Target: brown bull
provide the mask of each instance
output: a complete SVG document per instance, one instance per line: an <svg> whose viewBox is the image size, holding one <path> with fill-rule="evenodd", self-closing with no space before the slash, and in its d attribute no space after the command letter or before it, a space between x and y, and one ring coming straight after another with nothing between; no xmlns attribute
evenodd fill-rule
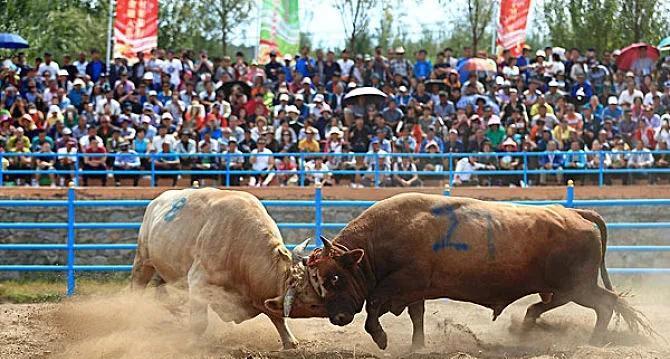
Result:
<svg viewBox="0 0 670 359"><path fill-rule="evenodd" d="M284 317L300 317L325 316L322 301L309 283L301 252L307 242L295 248L293 256L285 247L279 229L257 198L245 192L210 189L168 190L151 202L146 211L138 239L138 247L132 270L132 288L143 289L152 279L162 283L188 282L192 329L197 333L204 331L207 325L207 308L208 304L225 321L241 322L263 313L269 317L280 335L284 348L294 348L297 342L286 325Z"/></svg>
<svg viewBox="0 0 670 359"><path fill-rule="evenodd" d="M410 193L398 195L377 203L348 224L331 242L324 238L324 250L315 250L307 263L313 285L324 298L331 323L342 326L350 323L365 303L367 315L365 329L382 350L387 347L387 338L378 318L389 311L399 316L406 306L414 327L412 346L416 348L424 345L423 323L424 301L428 299L444 298L475 303L493 309L494 320L511 303L524 296L539 293L543 299L528 308L523 323L530 326L545 312L572 301L596 311L597 321L592 340L599 341L604 333L614 311L620 312L628 324L635 329L640 325L649 329L641 316L612 291L604 262L606 243L606 225L597 212L567 209L561 206L539 207L497 203L469 199ZM598 286L599 270L606 288Z"/></svg>

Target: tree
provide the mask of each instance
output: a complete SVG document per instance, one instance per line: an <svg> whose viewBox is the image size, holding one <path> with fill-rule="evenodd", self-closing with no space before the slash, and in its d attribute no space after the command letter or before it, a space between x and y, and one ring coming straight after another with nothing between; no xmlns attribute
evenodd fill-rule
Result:
<svg viewBox="0 0 670 359"><path fill-rule="evenodd" d="M620 27L621 40L626 43L633 43L640 42L644 40L655 44L663 37L667 34L669 28L668 23L669 20L667 14L669 10L666 2L654 0L624 0L620 2L622 15L625 14L628 16L621 16L618 23Z"/></svg>
<svg viewBox="0 0 670 359"><path fill-rule="evenodd" d="M467 0L467 22L471 37L472 49L475 54L483 36L484 36L486 27L490 24L492 19L494 8L493 0Z"/></svg>
<svg viewBox="0 0 670 359"><path fill-rule="evenodd" d="M357 39L363 35L368 29L370 22L370 11L378 6L378 0L335 0L332 5L339 13L343 23L344 30L348 40L348 47L353 50L356 46Z"/></svg>
<svg viewBox="0 0 670 359"><path fill-rule="evenodd" d="M230 35L233 29L245 23L250 19L255 2L251 0L199 0L199 6L197 12L203 28L203 32L210 31L219 38L223 54L227 53L230 40Z"/></svg>

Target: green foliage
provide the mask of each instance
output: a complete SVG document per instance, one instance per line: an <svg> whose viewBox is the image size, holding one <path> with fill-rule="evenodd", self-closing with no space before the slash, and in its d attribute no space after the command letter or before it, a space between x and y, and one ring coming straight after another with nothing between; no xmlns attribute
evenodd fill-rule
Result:
<svg viewBox="0 0 670 359"><path fill-rule="evenodd" d="M545 15L539 19L539 24L545 26L552 45L568 48L577 47L582 49L593 48L600 50L620 48L635 42L646 41L654 44L670 31L667 0L554 0L543 2L536 13Z"/></svg>
<svg viewBox="0 0 670 359"><path fill-rule="evenodd" d="M58 57L64 54L73 54L79 51L86 51L94 47L104 50L106 46L108 2L103 0L91 0L87 1L79 0L58 1L30 0L0 0L0 13L3 17L0 21L0 29L4 32L18 33L28 41L31 47L24 51L30 56L41 56L44 51L50 51Z"/></svg>

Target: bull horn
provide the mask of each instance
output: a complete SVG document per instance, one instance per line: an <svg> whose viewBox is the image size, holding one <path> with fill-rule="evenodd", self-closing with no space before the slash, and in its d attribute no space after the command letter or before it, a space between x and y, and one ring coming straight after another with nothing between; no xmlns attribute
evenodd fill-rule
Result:
<svg viewBox="0 0 670 359"><path fill-rule="evenodd" d="M287 291L284 298L283 307L283 311L284 317L289 317L291 312L293 301L294 303L296 289L292 286L290 286L287 290Z"/></svg>
<svg viewBox="0 0 670 359"><path fill-rule="evenodd" d="M328 256L330 252L333 248L333 246L332 242L323 236L320 236L320 238L323 243L323 251L322 255L324 256Z"/></svg>
<svg viewBox="0 0 670 359"><path fill-rule="evenodd" d="M293 265L298 264L302 262L303 258L305 255L305 250L308 244L311 240L311 238L309 238L297 245L296 245L292 251L292 255Z"/></svg>

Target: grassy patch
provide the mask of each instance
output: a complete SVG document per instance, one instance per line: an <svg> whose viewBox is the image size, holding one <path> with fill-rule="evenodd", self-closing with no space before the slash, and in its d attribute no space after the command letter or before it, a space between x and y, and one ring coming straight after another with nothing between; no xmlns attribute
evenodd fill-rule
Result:
<svg viewBox="0 0 670 359"><path fill-rule="evenodd" d="M53 280L38 279L28 280L23 279L21 280L0 281L0 303L32 303L57 302L65 298L66 288L66 283L64 279L59 281ZM101 279L81 278L76 281L76 294L84 296L97 295L108 295L117 293L125 288L128 284L127 280L119 278Z"/></svg>

